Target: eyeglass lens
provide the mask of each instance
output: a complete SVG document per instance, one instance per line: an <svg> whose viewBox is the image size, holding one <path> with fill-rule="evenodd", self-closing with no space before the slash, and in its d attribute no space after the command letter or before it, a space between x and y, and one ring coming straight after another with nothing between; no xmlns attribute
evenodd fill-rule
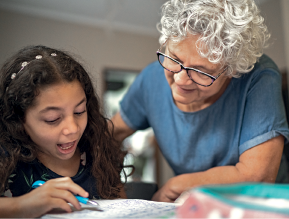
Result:
<svg viewBox="0 0 289 219"><path fill-rule="evenodd" d="M201 85L208 86L212 84L213 80L213 79L208 76L197 71L191 70L187 70L187 73L190 79L197 83ZM173 60L161 54L159 54L159 61L162 66L166 69L170 71L175 73L179 73L182 69L181 65Z"/></svg>

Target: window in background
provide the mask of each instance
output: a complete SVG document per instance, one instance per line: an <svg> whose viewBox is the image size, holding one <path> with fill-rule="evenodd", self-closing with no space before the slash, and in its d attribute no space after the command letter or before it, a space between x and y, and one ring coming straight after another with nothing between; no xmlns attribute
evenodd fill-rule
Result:
<svg viewBox="0 0 289 219"><path fill-rule="evenodd" d="M127 179L130 181L135 181L152 182L156 183L156 170L155 147L154 135L151 128L145 130L136 132L131 136L125 139L123 143L124 148L128 150L129 152L125 159L125 165L133 164L135 167L135 171L133 175ZM119 111L119 103L122 99L132 83L135 79L139 72L135 71L117 70L113 69L109 69L104 72L105 83L104 98L104 106L106 113L107 117L110 118Z"/></svg>

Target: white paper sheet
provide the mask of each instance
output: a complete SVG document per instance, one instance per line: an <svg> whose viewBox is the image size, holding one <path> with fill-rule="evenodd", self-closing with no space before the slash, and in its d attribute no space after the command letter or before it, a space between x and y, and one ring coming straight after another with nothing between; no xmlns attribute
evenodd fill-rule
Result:
<svg viewBox="0 0 289 219"><path fill-rule="evenodd" d="M97 200L100 206L103 210L102 212L98 211L89 210L87 209L79 211L75 211L71 213L47 214L42 217L43 219L54 218L161 218L175 218L175 210L177 205L174 203L170 203L149 201L137 199L117 199L115 200ZM83 207L87 207L87 205L82 205Z"/></svg>

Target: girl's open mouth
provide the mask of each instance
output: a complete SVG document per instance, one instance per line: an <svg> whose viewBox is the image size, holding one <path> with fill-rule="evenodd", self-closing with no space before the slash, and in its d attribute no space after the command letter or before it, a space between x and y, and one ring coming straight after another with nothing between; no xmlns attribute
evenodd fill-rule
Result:
<svg viewBox="0 0 289 219"><path fill-rule="evenodd" d="M74 142L71 142L63 144L57 144L58 150L63 154L68 154L74 151L75 151L76 145L77 145L77 141L72 141Z"/></svg>
<svg viewBox="0 0 289 219"><path fill-rule="evenodd" d="M61 144L57 144L61 149L65 150L70 148L73 147L74 143L75 142L69 142L71 143Z"/></svg>

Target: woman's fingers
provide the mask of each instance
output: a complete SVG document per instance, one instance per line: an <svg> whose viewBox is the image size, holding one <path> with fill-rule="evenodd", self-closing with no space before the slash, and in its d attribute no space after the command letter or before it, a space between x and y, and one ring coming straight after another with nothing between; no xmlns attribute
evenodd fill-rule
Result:
<svg viewBox="0 0 289 219"><path fill-rule="evenodd" d="M169 202L174 202L175 200L175 198L173 198L169 197L166 191L161 189L159 190L157 190L159 191L155 193L152 198L152 201Z"/></svg>
<svg viewBox="0 0 289 219"><path fill-rule="evenodd" d="M156 192L152 198L153 201L172 202L173 202L178 198L180 194L177 190L177 188L174 183L173 178L169 179L166 184Z"/></svg>

